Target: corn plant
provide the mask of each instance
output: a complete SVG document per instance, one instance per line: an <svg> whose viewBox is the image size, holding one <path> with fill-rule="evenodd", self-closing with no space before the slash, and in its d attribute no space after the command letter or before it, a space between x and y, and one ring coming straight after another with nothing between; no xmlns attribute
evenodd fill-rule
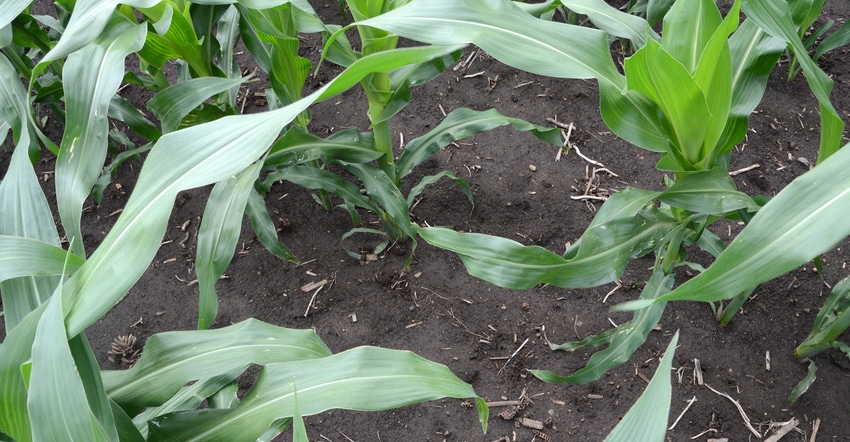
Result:
<svg viewBox="0 0 850 442"><path fill-rule="evenodd" d="M670 293L674 284L672 270L680 265L702 268L686 260L689 246L698 246L716 257L729 253L720 239L705 228L720 218L746 221L771 217L761 213L765 198L752 198L738 191L728 174L729 152L746 134L749 115L760 101L769 74L787 44L796 52L821 107L822 134L819 160L823 163L840 148L843 125L827 97L832 83L804 52L786 2L779 0L745 0L735 3L724 20L713 1L677 0L664 17L662 37L655 36L641 19L619 12L603 2L561 0L562 5L587 14L600 30L538 20L507 1L467 1L463 2L413 1L408 6L360 23L385 29L415 40L436 44L474 43L502 62L536 74L565 78L592 78L599 81L601 117L617 135L643 148L660 153L658 168L674 174L665 178L666 190L658 192L627 188L608 199L581 237L561 256L535 246L525 246L510 240L472 233L463 234L440 228L417 228L421 237L431 244L458 253L471 275L511 289L527 289L542 283L568 288L592 287L618 279L630 259L655 252L654 274L633 306L634 319L620 327L576 343L549 344L554 349L571 351L581 347L608 345L572 376L560 376L544 370L534 373L547 381L585 383L597 379L609 369L626 361L658 321L667 300L682 299ZM720 322L727 323L756 286L750 284L726 285L710 299ZM624 75L618 72L608 51L609 35L629 39L638 50L624 62ZM768 279L781 273L765 273L763 266L746 272ZM804 247L808 259L823 251L815 245ZM698 282L687 282L691 296L704 287ZM740 7L748 16L739 26ZM787 232L775 225L764 232ZM722 266L728 274L741 267ZM460 31L453 24L464 23Z"/></svg>
<svg viewBox="0 0 850 442"><path fill-rule="evenodd" d="M153 259L163 237L175 197L182 190L233 180L242 192L257 175L268 152L280 133L315 101L330 98L357 84L367 74L416 62L416 57L383 58L363 57L320 90L277 109L250 115L231 115L169 132L157 138L146 158L134 191L113 227L88 259L80 254L80 237L69 230L69 251L62 249L51 211L32 167L31 154L40 150L30 91L23 86L16 68L6 55L0 55L0 118L13 133L14 152L0 186L0 294L3 300L6 337L0 345L0 438L19 440L205 440L214 436L226 440L269 439L293 424L298 440L307 440L301 417L333 408L379 410L441 397L475 397L473 390L444 367L410 353L364 346L333 355L312 331L290 330L250 320L219 330L163 333L149 339L139 363L129 370L100 372L84 330L118 303L138 280ZM41 55L28 79L30 84L55 63L64 65L62 83L66 108L87 110L80 124L67 124L56 162L67 161L67 175L57 182L57 206L68 205L72 210L59 210L63 225L80 224L79 197L91 191L106 143L107 109L123 76L124 57L147 44L147 22L138 23L116 2L79 2L74 6L60 39ZM235 381L251 364L264 366L244 401L237 398ZM29 3L11 2L0 11L0 29L5 29ZM211 68L203 55L185 69L199 73ZM151 11L163 5L153 0L126 4ZM481 425L486 430L487 407L476 397ZM456 48L432 47L424 51L443 55ZM83 69L85 62L100 69ZM206 398L207 409L197 409ZM163 15L173 5L162 6Z"/></svg>

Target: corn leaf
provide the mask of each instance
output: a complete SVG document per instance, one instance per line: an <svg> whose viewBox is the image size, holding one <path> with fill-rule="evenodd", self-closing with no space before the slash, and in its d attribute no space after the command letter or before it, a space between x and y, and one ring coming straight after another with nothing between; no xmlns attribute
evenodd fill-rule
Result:
<svg viewBox="0 0 850 442"><path fill-rule="evenodd" d="M560 132L554 128L548 128L532 124L523 120L504 116L495 109L480 111L463 108L451 112L439 125L426 134L410 141L405 147L395 164L398 180L408 175L420 164L429 158L438 151L453 142L509 124L515 129L530 132L542 140L554 145L561 145Z"/></svg>
<svg viewBox="0 0 850 442"><path fill-rule="evenodd" d="M637 48L643 47L646 43L648 36L655 39L660 37L653 31L647 21L640 17L620 10L601 0L558 0L562 5L574 12L588 16L596 27L615 37L626 38Z"/></svg>
<svg viewBox="0 0 850 442"><path fill-rule="evenodd" d="M846 45L850 44L850 26L846 21L842 26L820 42L813 57L816 62L825 53Z"/></svg>
<svg viewBox="0 0 850 442"><path fill-rule="evenodd" d="M29 133L25 131L21 135L20 143L13 153L9 167L0 185L0 214L0 235L5 235L36 240L53 247L60 248L59 237L47 200L42 191L28 156ZM21 320L31 311L35 309L52 295L59 281L57 276L32 276L4 280L0 285L7 333L14 329ZM13 255L6 254L5 259L20 259Z"/></svg>
<svg viewBox="0 0 850 442"><path fill-rule="evenodd" d="M36 72L51 62L62 58L94 41L101 33L111 18L119 0L80 0L75 3L73 13L59 41L39 62ZM151 7L160 2L160 0L126 0L119 2L140 8Z"/></svg>
<svg viewBox="0 0 850 442"><path fill-rule="evenodd" d="M29 6L32 4L33 0L4 0L2 9L0 7L0 29L4 28L8 25L22 12Z"/></svg>
<svg viewBox="0 0 850 442"><path fill-rule="evenodd" d="M199 412L170 415L156 421L156 426L168 426L168 440L198 441L202 440L253 441L272 423L278 419L293 416L295 386L297 382L298 405L300 413L305 416L312 415L334 408L367 411L383 410L444 397L467 398L476 396L471 387L452 374L447 367L424 359L410 352L368 347L358 347L332 356L302 361L269 364L264 367L256 383L236 409L210 415L200 423L191 417ZM486 429L487 412L482 399L476 397L482 428Z"/></svg>
<svg viewBox="0 0 850 442"><path fill-rule="evenodd" d="M68 252L60 247L35 239L17 236L0 235L0 250L4 251L0 255L0 282L14 278L30 276L43 276L71 274L83 264L85 260ZM13 302L9 305L4 304L7 310L6 315Z"/></svg>
<svg viewBox="0 0 850 442"><path fill-rule="evenodd" d="M278 239L276 226L274 222L271 218L266 207L265 201L256 189L252 189L248 197L248 201L246 209L246 213L251 223L253 229L259 240L268 251L277 257L283 260L297 263L298 261L292 252Z"/></svg>
<svg viewBox="0 0 850 442"><path fill-rule="evenodd" d="M598 286L615 280L621 275L629 259L648 252L659 239L681 226L678 222L656 210L643 210L639 216L615 219L588 229L580 239L580 245L571 250L571 257L567 259L538 246L525 246L512 240L488 235L469 233L459 233L449 229L432 227L418 228L419 235L427 242L435 246L458 253L470 275L505 288L527 290L540 283L545 283L564 288L577 288Z"/></svg>
<svg viewBox="0 0 850 442"><path fill-rule="evenodd" d="M817 367L813 360L809 360L808 363L807 374L795 387L789 395L788 404L790 407L798 400L801 395L805 393L817 378Z"/></svg>
<svg viewBox="0 0 850 442"><path fill-rule="evenodd" d="M244 82L247 78L238 78L202 77L187 80L168 87L155 95L147 104L147 108L153 112L160 121L164 132L171 132L177 129L184 117L211 97L217 94L227 91Z"/></svg>
<svg viewBox="0 0 850 442"><path fill-rule="evenodd" d="M33 430L33 441L79 440L102 441L117 441L117 434L113 428L110 435L95 417L86 399L86 392L75 365L64 326L61 297L61 292L52 298L40 319L35 333L32 356L30 380L27 400L27 404Z"/></svg>
<svg viewBox="0 0 850 442"><path fill-rule="evenodd" d="M577 384L583 384L597 380L611 369L625 363L631 356L637 348L641 346L660 319L666 304L660 301L636 312L632 320L617 327L615 332L607 336L610 345L604 350L594 353L586 365L570 376L560 376L548 370L531 370L532 374L546 382L553 383L560 383L567 382ZM639 299L655 300L670 292L674 281L674 275L665 275L660 271L656 271L647 283ZM668 413L664 412L665 420Z"/></svg>
<svg viewBox="0 0 850 442"><path fill-rule="evenodd" d="M661 299L665 301L674 300L718 301L731 298L792 270L832 248L850 234L850 225L844 221L847 216L850 205L850 170L846 166L850 161L850 149L841 149L826 161L793 181L761 208L745 228L720 255L709 268ZM619 309L642 307L646 302L624 303Z"/></svg>
<svg viewBox="0 0 850 442"><path fill-rule="evenodd" d="M80 256L86 256L80 224L83 204L100 174L108 149L107 136L109 129L107 115L110 103L123 78L125 57L141 48L144 41L145 27L128 21L124 16L116 14L100 36L91 44L69 55L63 69L63 79L65 92L66 126L56 164L56 198L61 219L74 253Z"/></svg>
<svg viewBox="0 0 850 442"><path fill-rule="evenodd" d="M421 63L405 66L390 73L391 94L382 113L372 122L372 126L376 125L388 120L398 113L409 103L411 96L411 92L410 88L429 81L445 71L448 66L456 62L460 56L460 50L448 55Z"/></svg>
<svg viewBox="0 0 850 442"><path fill-rule="evenodd" d="M324 139L308 133L304 128L293 126L284 135L275 142L264 162L265 167L275 166L284 167L311 162L317 160L327 163L334 161L352 163L363 163L372 161L384 155L374 149L374 138L371 133L350 129L335 133Z"/></svg>
<svg viewBox="0 0 850 442"><path fill-rule="evenodd" d="M795 354L799 357L811 357L827 349L832 348L835 341L850 325L850 276L836 284L818 314L813 325L812 330L806 340L795 349Z"/></svg>
<svg viewBox="0 0 850 442"><path fill-rule="evenodd" d="M676 332L666 350L663 358L645 391L629 410L620 422L605 439L606 442L629 442L634 440L636 435L640 435L641 440L652 441L663 441L666 435L672 390L669 378L673 360L673 356L678 342L679 333Z"/></svg>
<svg viewBox="0 0 850 442"><path fill-rule="evenodd" d="M103 372L104 385L110 398L117 403L135 406L158 406L163 404L188 382L226 374L238 369L244 370L251 364L263 365L275 362L320 358L330 355L330 351L312 330L285 329L250 319L228 327L213 330L168 332L155 335L149 339L139 361L128 370Z"/></svg>
<svg viewBox="0 0 850 442"><path fill-rule="evenodd" d="M27 383L30 374L25 371L31 370L31 351L39 321L49 303L45 301L28 314L13 328L8 331L5 339L0 346L0 389L3 393L0 397L0 432L18 441L32 441L29 412L27 406Z"/></svg>
<svg viewBox="0 0 850 442"><path fill-rule="evenodd" d="M685 66L654 41L649 41L645 46L625 61L625 71L629 89L641 92L658 105L669 123L663 125L672 144L669 148L671 153L680 158L679 165L683 170L695 170L702 161L702 146L706 125L693 123L709 121L711 115L705 95L693 79Z"/></svg>
<svg viewBox="0 0 850 442"><path fill-rule="evenodd" d="M668 189L660 194L657 198L670 206L695 212L721 216L739 209L750 209L755 212L759 207L749 196L736 190L735 184L724 167L715 167L714 169L696 174L683 177L678 180Z"/></svg>
<svg viewBox="0 0 850 442"><path fill-rule="evenodd" d="M409 237L414 238L416 234L410 222L409 205L399 189L388 175L380 169L371 165L362 163L343 165L347 170L358 177L362 182L367 194L376 201L386 214L393 228L397 229Z"/></svg>
<svg viewBox="0 0 850 442"><path fill-rule="evenodd" d="M193 384L184 386L164 403L156 407L148 407L143 411L133 417L131 423L143 437L147 437L149 431L148 422L156 418L173 412L194 410L204 402L215 395L227 386L232 384L244 370L240 367L226 373L209 377L199 380ZM214 407L211 404L210 408L232 408L230 407Z"/></svg>
<svg viewBox="0 0 850 442"><path fill-rule="evenodd" d="M711 0L678 0L672 6L663 21L664 30L661 41L661 45L672 57L680 62L688 72L694 72L705 48L722 21L722 17L715 3Z"/></svg>
<svg viewBox="0 0 850 442"><path fill-rule="evenodd" d="M218 307L218 300L215 289L215 284L224 273L235 252L239 237L248 197L259 174L263 162L259 161L235 175L215 184L211 192L205 208L198 235L196 258L196 272L198 276L199 298L199 310L198 329L207 329L216 318Z"/></svg>
<svg viewBox="0 0 850 442"><path fill-rule="evenodd" d="M110 102L108 113L109 118L123 122L132 130L146 139L152 141L156 141L162 134L158 128L152 123L134 106L118 95L115 95Z"/></svg>
<svg viewBox="0 0 850 442"><path fill-rule="evenodd" d="M809 55L798 34L792 19L788 4L784 1L778 0L743 0L743 8L748 17L758 24L764 31L775 37L784 41L791 46L805 74L810 88L818 100L821 114L821 137L818 160L822 161L837 151L841 146L844 124L829 99L829 95L834 83L816 64Z"/></svg>

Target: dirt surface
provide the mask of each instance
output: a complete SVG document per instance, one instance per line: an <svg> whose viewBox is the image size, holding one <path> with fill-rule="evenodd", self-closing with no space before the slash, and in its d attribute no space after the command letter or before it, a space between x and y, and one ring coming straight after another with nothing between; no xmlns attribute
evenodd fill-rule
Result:
<svg viewBox="0 0 850 442"><path fill-rule="evenodd" d="M237 254L218 288L220 306L215 328L253 317L285 327L313 328L336 353L362 344L410 350L447 366L489 402L518 400L524 393L531 402L515 415L547 423L539 434L499 415L503 408L492 407L488 434L482 435L474 408L455 398L376 413L333 411L306 418L311 441L461 441L602 440L644 390L674 332L681 332L674 362L671 425L692 397L697 399L669 433L668 440L755 440L732 401L694 383L694 362L698 358L706 384L738 401L758 432L769 433L769 423L800 419L800 432L791 432L782 441L808 441L819 419L818 441L850 439L847 399L850 395L850 362L835 350L817 357L818 380L793 408L786 405L789 392L806 373L806 365L793 358L793 349L806 337L831 285L846 276L847 242L825 256L823 280L807 266L760 287L728 327L719 327L706 303L669 303L660 326L630 360L591 385L549 385L538 380L525 369L547 369L566 375L584 366L593 351L552 352L543 335L557 344L599 333L630 318L627 314L609 312L611 305L638 297L652 259L633 260L619 283L579 291L542 286L526 292L501 289L468 276L458 256L419 242L412 267L402 271L412 244L399 244L366 265L345 255L340 237L353 227L346 211L325 212L305 189L284 182L274 186L266 198L274 219L280 219L280 237L303 263L296 265L277 260L257 242L246 219ZM459 142L434 156L404 182L411 187L422 177L447 169L469 180L475 196L474 210L454 183L442 181L428 189L412 211L417 222L497 235L560 252L582 234L600 203L570 199L584 193L594 166L572 151L556 160L557 149L528 134L503 128ZM662 174L654 168L657 156L620 140L606 128L598 112L598 86L592 81L571 81L542 78L508 68L481 52L465 72L450 70L432 82L414 89L412 103L396 118L393 129L408 141L438 125L445 112L464 107L481 110L494 107L504 114L548 126L550 119L575 126L570 138L587 158L603 163L614 174L596 173L595 196L631 187L660 190ZM198 229L209 187L185 192L177 199L167 235L153 265L123 301L86 333L104 369L123 368L106 358L111 342L119 335L134 334L142 345L149 336L162 331L194 329L197 318L197 293L193 265ZM763 102L753 116L747 140L733 152L731 170L759 165L734 177L740 191L771 196L809 168L799 159L816 160L819 125L817 103L801 75L786 83L786 60L773 72ZM83 218L86 245L92 251L118 217L113 214L126 203L141 164L123 165L100 206L90 205ZM357 88L313 108L312 132L323 135L350 127L368 128L364 98ZM843 118L850 112L850 56L840 51L827 55L820 65L835 79L834 104ZM828 4L824 17L842 20L850 14L850 3L835 1ZM35 166L51 194L53 158L48 155ZM328 21L340 23L335 4L312 2ZM350 249L369 249L378 238L357 236L346 241ZM732 223L712 229L729 242L742 228ZM150 98L131 86L121 94L138 103ZM310 81L313 88L336 72L330 67ZM301 287L325 279L330 282L316 294ZM0 170L6 171L10 150L0 149ZM306 52L318 49L318 40L305 40ZM262 90L261 83L250 85L250 93ZM477 49L468 46L461 61ZM690 276L682 272L677 283Z"/></svg>

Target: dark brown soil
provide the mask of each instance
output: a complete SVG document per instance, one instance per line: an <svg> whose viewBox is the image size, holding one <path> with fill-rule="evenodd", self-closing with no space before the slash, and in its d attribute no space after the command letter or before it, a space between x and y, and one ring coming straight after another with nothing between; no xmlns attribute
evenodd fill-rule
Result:
<svg viewBox="0 0 850 442"><path fill-rule="evenodd" d="M246 219L238 253L218 287L220 305L216 328L253 317L281 326L314 329L335 352L364 344L410 350L447 366L488 401L516 400L524 391L533 402L520 414L552 424L542 431L555 440L602 440L644 390L674 332L681 334L674 362L671 424L692 397L697 399L667 437L674 441L726 438L731 441L755 440L732 402L694 383L694 360L699 360L706 383L738 400L758 431L768 433L769 423L800 419L800 432L791 432L783 441L809 441L815 420L821 420L817 441L850 439L847 399L850 395L850 361L835 350L817 357L818 380L793 408L785 405L790 391L806 373L806 366L793 357L793 349L806 337L831 285L847 275L847 242L824 257L824 275L816 275L809 265L758 288L729 326L720 327L706 303L669 303L660 327L628 362L590 385L549 385L538 380L525 369L548 369L567 375L582 367L593 352L550 352L543 334L556 343L585 338L628 320L629 315L609 312L611 305L638 297L652 261L644 258L630 263L617 291L615 284L580 291L541 287L525 292L501 289L468 276L457 256L419 242L412 267L402 271L412 244L397 244L376 261L363 264L345 255L340 237L353 226L345 211L325 212L305 189L286 183L274 186L266 199L274 218L286 221L280 236L302 262L299 266L275 259L254 237ZM475 209L449 180L430 187L412 212L417 222L497 235L559 252L581 235L599 205L569 198L584 192L591 165L572 152L556 161L556 149L527 134L503 128L457 143L421 166L406 182L409 187L421 177L447 169L469 180L475 195ZM599 116L596 82L555 80L519 72L481 54L466 74L483 73L468 79L454 70L415 90L412 103L396 118L393 129L409 141L436 126L446 112L462 107L497 110L545 126L549 118L576 125L571 138L588 158L601 162L618 176L601 175L598 188L611 193L629 186L660 190L662 174L654 168L657 157L611 135ZM209 190L202 187L179 195L166 239L150 269L122 302L86 333L104 369L122 368L106 359L112 340L119 335L134 334L141 344L154 333L195 328L197 317L197 293L193 265L198 225ZM786 83L787 61L772 74L765 97L752 119L748 139L733 152L731 170L760 165L734 178L741 191L772 196L808 168L797 158L816 160L819 130L817 104L802 75ZM453 398L379 413L333 411L307 418L309 435L315 441L447 441L544 440L532 432L498 416L501 408L492 408L488 434L482 435L474 409ZM93 249L114 222L113 213L125 204L141 165L125 164L99 207L92 205L83 220L87 245ZM314 107L311 129L320 136L349 127L368 128L364 98L356 88L336 100ZM839 49L820 63L835 81L834 103L842 117L850 113L850 57ZM850 4L833 0L825 11L825 18L842 19L850 15ZM334 282L320 292L305 316L311 296L300 287L325 278ZM725 240L731 240L741 228L733 223L713 230ZM347 247L367 249L377 243L377 238L355 237ZM52 157L35 165L40 175L53 170ZM0 149L0 170L6 170L9 148ZM123 92L128 99L144 100L132 86ZM506 367L503 360L529 340ZM466 48L462 60L475 48ZM769 351L770 369L764 363Z"/></svg>

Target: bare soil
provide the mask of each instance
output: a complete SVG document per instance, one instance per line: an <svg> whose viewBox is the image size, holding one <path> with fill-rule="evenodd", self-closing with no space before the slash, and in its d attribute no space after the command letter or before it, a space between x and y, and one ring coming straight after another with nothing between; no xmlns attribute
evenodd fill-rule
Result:
<svg viewBox="0 0 850 442"><path fill-rule="evenodd" d="M785 436L783 441L808 441L819 419L818 441L850 439L850 361L835 350L816 357L819 378L794 407L787 407L788 394L807 372L792 350L806 337L831 285L847 275L847 241L825 256L822 276L808 265L758 288L729 326L720 327L707 304L687 302L669 303L660 325L629 361L590 385L550 385L537 380L526 369L549 369L567 375L584 366L593 351L567 353L550 351L544 336L557 343L585 338L628 320L630 315L609 312L611 305L636 298L648 277L651 258L632 261L619 283L580 291L541 286L525 292L501 289L468 276L458 256L419 242L411 268L403 269L412 244L397 244L373 262L362 263L347 256L340 239L353 225L344 210L325 212L305 189L284 182L274 186L266 198L274 219L280 220L280 237L302 262L299 266L276 259L256 240L246 219L235 259L217 287L221 304L215 328L254 317L284 327L313 328L335 352L366 344L411 351L444 364L490 402L516 400L524 393L532 402L515 416L546 422L540 433L498 416L502 408L492 408L488 434L482 434L474 409L462 400L442 400L384 412L367 413L336 410L305 418L313 441L601 441L644 390L674 332L681 334L674 362L671 425L692 397L697 399L667 436L672 441L727 439L731 441L756 440L731 401L695 383L694 361L699 359L705 383L738 401L758 432L769 434L769 423L800 419L799 431ZM456 185L446 180L430 187L412 211L417 222L497 235L560 252L579 237L599 207L599 201L571 199L587 192L600 197L628 186L660 190L662 174L654 168L657 157L612 135L600 118L596 82L542 78L506 67L482 52L465 72L450 70L430 83L414 89L412 103L395 119L394 130L407 142L439 124L445 112L464 107L482 110L493 107L506 115L548 126L550 118L574 127L570 138L585 156L603 164L611 173L593 173L594 166L573 151L557 159L557 149L528 134L502 128L458 143L437 154L405 181L411 187L420 177L448 169L470 181L475 197L474 209ZM193 266L198 229L209 187L181 193L176 202L169 231L151 268L122 302L86 333L104 369L125 367L106 358L112 342L119 335L134 334L141 344L154 333L196 328L198 295ZM757 166L734 177L739 189L751 195L774 195L816 160L819 132L818 106L802 74L787 82L787 60L773 72L763 102L752 116L748 139L733 152L731 170ZM124 164L99 207L92 204L83 219L87 246L93 250L115 221L133 188L141 164ZM312 132L322 136L349 127L368 128L363 95L357 88L313 109ZM834 104L843 117L850 112L850 57L842 50L826 55L820 64L835 81ZM844 20L850 13L848 2L830 1L822 19ZM52 194L53 158L48 155L35 166ZM354 250L374 247L378 238L357 235L345 243ZM335 2L315 2L327 21L340 23ZM262 83L248 85L246 110L257 106ZM729 222L713 230L728 242L742 227ZM130 86L121 94L139 104L150 97ZM328 279L308 309L314 291L304 292L303 285ZM337 72L328 67L310 81L313 88ZM6 171L10 149L0 149L0 170ZM317 50L321 42L308 38L305 51ZM462 62L477 48L467 47ZM678 283L691 276L682 271Z"/></svg>

